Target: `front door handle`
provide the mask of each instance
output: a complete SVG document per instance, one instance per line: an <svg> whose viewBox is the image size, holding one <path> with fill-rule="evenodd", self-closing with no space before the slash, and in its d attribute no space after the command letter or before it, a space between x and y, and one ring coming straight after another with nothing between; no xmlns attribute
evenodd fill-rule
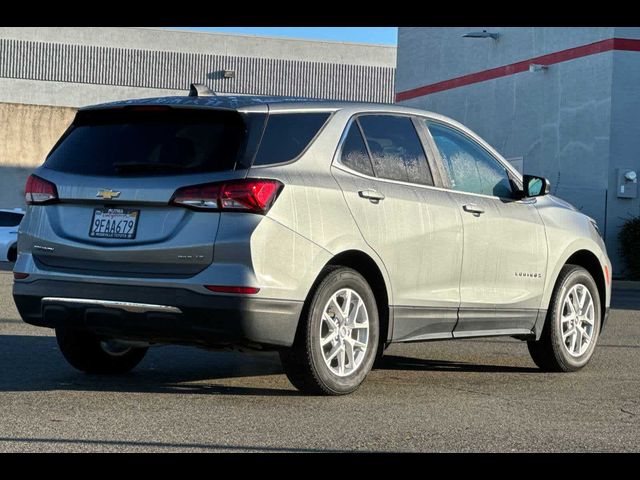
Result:
<svg viewBox="0 0 640 480"><path fill-rule="evenodd" d="M463 206L463 210L467 212L471 213L475 215L479 215L485 212L482 208L475 204L466 204Z"/></svg>
<svg viewBox="0 0 640 480"><path fill-rule="evenodd" d="M358 195L362 198L364 198L368 199L373 202L377 202L384 199L386 197L382 193L372 189L367 189L369 190L364 190L358 191Z"/></svg>

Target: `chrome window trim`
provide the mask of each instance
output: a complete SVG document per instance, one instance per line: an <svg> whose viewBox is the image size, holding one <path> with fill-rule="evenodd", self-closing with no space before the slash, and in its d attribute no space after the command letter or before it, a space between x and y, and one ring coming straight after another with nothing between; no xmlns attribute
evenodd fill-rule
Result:
<svg viewBox="0 0 640 480"><path fill-rule="evenodd" d="M343 146L350 128L360 115L367 114L389 114L398 116L415 117L419 116L431 121L434 118L427 115L415 115L411 113L395 113L370 111L356 113L350 117L342 133L331 165L347 173L371 180L413 187L418 187L440 191L449 192L483 198L505 201L506 200L526 204L531 204L536 203L535 198L531 201L528 199L507 199L500 197L476 193L457 190L452 188L435 186L416 183L412 183L378 177L374 176L370 176L354 170L343 164L340 160ZM437 162L442 162L439 152L431 152L438 157ZM447 126L451 124L440 120L434 120ZM519 180L521 175L514 170ZM429 131L430 140L434 141L431 135ZM461 130L457 128L453 127L457 131ZM496 156L491 154L494 158Z"/></svg>
<svg viewBox="0 0 640 480"><path fill-rule="evenodd" d="M452 193L467 195L475 197L479 197L496 200L505 201L512 203L532 204L537 202L535 198L511 199L507 199L495 196L489 196L489 195L460 191L449 188L428 185L411 183L369 176L356 171L340 163L334 163L332 166L344 172L358 176L362 178L382 182L407 186L410 187L417 187Z"/></svg>

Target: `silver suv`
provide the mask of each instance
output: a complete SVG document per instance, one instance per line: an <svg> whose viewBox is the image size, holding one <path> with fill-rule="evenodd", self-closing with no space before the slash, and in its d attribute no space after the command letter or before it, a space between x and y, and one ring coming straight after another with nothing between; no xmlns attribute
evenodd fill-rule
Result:
<svg viewBox="0 0 640 480"><path fill-rule="evenodd" d="M27 213L19 228L19 255L14 270L14 300L25 323L54 328L62 354L75 368L92 373L121 373L136 367L152 344L180 344L214 348L244 348L279 351L287 377L302 392L337 395L355 391L389 343L497 336L525 339L534 362L545 371L577 371L589 361L607 316L611 289L611 266L595 221L549 193L549 184L544 178L519 174L499 153L463 125L440 115L401 106L313 101L297 99L198 95L124 101L82 109L39 169L29 178L26 188Z"/></svg>

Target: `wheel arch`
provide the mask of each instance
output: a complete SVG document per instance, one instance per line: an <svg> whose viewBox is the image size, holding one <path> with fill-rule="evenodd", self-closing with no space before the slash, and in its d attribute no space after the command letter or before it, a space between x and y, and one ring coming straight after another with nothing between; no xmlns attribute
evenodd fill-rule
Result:
<svg viewBox="0 0 640 480"><path fill-rule="evenodd" d="M389 283L384 274L384 267L381 268L371 256L360 250L353 249L341 252L332 257L322 270L324 272L327 268L340 266L351 268L359 273L367 280L373 291L378 309L380 325L380 333L381 345L385 345L389 342L393 328L393 316L390 307L390 299L391 292ZM310 291L309 297L305 303L307 303L312 294L317 284L321 281L322 275L319 275Z"/></svg>
<svg viewBox="0 0 640 480"><path fill-rule="evenodd" d="M592 251L585 249L581 249L574 252L563 262L562 266L571 264L579 266L587 270L594 280L596 284L600 298L601 320L601 327L604 326L606 306L607 302L607 290L602 266L600 261L597 256ZM553 282L554 289L560 272L558 271Z"/></svg>

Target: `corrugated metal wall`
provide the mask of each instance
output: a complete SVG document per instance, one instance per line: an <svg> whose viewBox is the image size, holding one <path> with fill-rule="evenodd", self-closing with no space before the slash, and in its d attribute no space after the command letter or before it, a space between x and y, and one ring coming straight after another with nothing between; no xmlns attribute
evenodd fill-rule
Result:
<svg viewBox="0 0 640 480"><path fill-rule="evenodd" d="M216 92L266 95L280 95L330 99L393 103L395 68L261 58L146 50L0 39L0 77L33 80L184 90L193 82L205 83ZM222 78L224 69L235 71L235 78Z"/></svg>

